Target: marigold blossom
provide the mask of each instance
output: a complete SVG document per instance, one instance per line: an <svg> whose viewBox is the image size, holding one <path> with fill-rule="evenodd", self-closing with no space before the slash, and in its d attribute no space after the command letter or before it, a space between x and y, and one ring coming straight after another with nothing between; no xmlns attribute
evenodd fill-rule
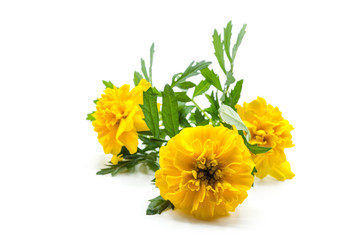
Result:
<svg viewBox="0 0 360 240"><path fill-rule="evenodd" d="M252 155L257 170L256 177L263 178L270 175L281 181L292 178L296 175L291 171L289 162L286 160L286 156L284 152L285 148L293 147L292 138L290 131L294 129L290 123L282 117L282 114L278 108L266 103L264 98L259 97L250 103L244 103L243 106L236 105L237 112L250 131L251 135L250 143L272 148L269 152L262 154Z"/></svg>
<svg viewBox="0 0 360 240"><path fill-rule="evenodd" d="M252 186L254 179L252 172L255 165L252 160L250 154L241 137L236 131L228 129L222 126L216 127L209 125L190 128L185 128L177 135L169 140L166 146L161 147L160 152L160 169L155 173L156 181L156 186L160 189L160 193L163 198L170 201L176 208L202 219L210 219L215 217L227 215L229 211L234 211L237 206L244 201L247 196L247 192Z"/></svg>
<svg viewBox="0 0 360 240"><path fill-rule="evenodd" d="M99 98L96 104L96 112L91 115L96 119L93 122L94 129L98 134L98 139L103 147L105 154L112 154L115 156L120 153L122 147L125 146L131 154L135 153L137 151L138 141L138 136L137 131L148 131L149 129L143 119L144 115L139 104L143 104L143 92L150 88L151 84L144 79L142 79L139 84L130 91L130 85L126 84L118 88L106 88L100 99ZM113 157L111 161L115 164L123 158L120 157Z"/></svg>

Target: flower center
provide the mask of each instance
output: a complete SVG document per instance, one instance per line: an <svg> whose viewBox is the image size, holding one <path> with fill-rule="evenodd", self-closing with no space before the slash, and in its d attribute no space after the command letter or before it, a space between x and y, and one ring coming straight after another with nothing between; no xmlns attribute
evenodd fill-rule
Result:
<svg viewBox="0 0 360 240"><path fill-rule="evenodd" d="M220 169L216 160L203 159L201 160L197 160L195 164L196 178L207 185L215 185L222 177L222 173Z"/></svg>

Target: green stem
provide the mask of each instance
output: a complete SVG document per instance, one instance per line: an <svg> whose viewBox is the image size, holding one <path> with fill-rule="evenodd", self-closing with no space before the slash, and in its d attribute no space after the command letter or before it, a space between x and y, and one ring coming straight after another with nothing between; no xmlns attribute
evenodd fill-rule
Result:
<svg viewBox="0 0 360 240"><path fill-rule="evenodd" d="M213 118L209 117L209 115L193 100L195 99L191 99L192 102L196 107L198 109L207 117L212 124L213 125L215 126L215 124L212 119Z"/></svg>
<svg viewBox="0 0 360 240"><path fill-rule="evenodd" d="M226 87L225 95L227 96L229 88L229 86Z"/></svg>

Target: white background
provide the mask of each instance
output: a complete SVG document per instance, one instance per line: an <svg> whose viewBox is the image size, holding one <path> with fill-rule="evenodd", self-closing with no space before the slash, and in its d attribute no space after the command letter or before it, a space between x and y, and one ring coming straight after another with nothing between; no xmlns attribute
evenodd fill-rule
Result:
<svg viewBox="0 0 360 240"><path fill-rule="evenodd" d="M0 98L1 102L0 135L0 239L134 239L138 237L149 239L225 239L229 237L240 239L325 239L329 237L336 239L359 239L359 152L359 69L360 57L359 8L354 1L227 1L0 1ZM85 121L86 114L96 109L92 101L101 95L103 88L101 80L112 80L117 86L132 82L134 70L140 71L140 57L144 58L148 64L150 44L155 41L155 55L153 74L155 85L160 88L170 81L173 74L183 71L191 61L209 60L213 62L215 70L219 69L213 54L212 37L214 27L221 31L229 20L233 20L234 32L238 33L243 23L248 23L247 32L238 53L235 68L235 77L245 79L240 102L250 101L260 96L279 108L294 127L293 140L296 146L285 152L296 175L293 180L279 182L272 179L256 180L255 185L249 192L249 197L228 217L211 222L199 221L175 211L168 211L156 216L145 216L148 200L158 195L158 190L150 183L153 173L126 174L114 177L94 175L111 157L105 156L89 121Z"/></svg>

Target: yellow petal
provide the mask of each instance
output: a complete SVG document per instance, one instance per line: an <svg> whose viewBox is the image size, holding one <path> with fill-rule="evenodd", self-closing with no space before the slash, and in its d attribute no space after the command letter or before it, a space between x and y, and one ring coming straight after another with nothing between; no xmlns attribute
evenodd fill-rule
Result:
<svg viewBox="0 0 360 240"><path fill-rule="evenodd" d="M274 166L270 172L269 174L278 180L283 181L287 179L291 179L296 175L291 171L290 164L288 161L285 161L285 162L278 166Z"/></svg>
<svg viewBox="0 0 360 240"><path fill-rule="evenodd" d="M123 155L119 155L119 156L116 154L112 156L111 160L112 164L117 165L119 161L122 161L123 159Z"/></svg>
<svg viewBox="0 0 360 240"><path fill-rule="evenodd" d="M138 85L132 89L130 93L131 95L131 99L137 104L143 104L143 92L148 90L151 86L151 84L144 79L142 79Z"/></svg>
<svg viewBox="0 0 360 240"><path fill-rule="evenodd" d="M130 154L134 154L137 150L138 142L138 135L135 129L135 127L133 130L124 132L116 138L121 143L127 148L130 153Z"/></svg>

